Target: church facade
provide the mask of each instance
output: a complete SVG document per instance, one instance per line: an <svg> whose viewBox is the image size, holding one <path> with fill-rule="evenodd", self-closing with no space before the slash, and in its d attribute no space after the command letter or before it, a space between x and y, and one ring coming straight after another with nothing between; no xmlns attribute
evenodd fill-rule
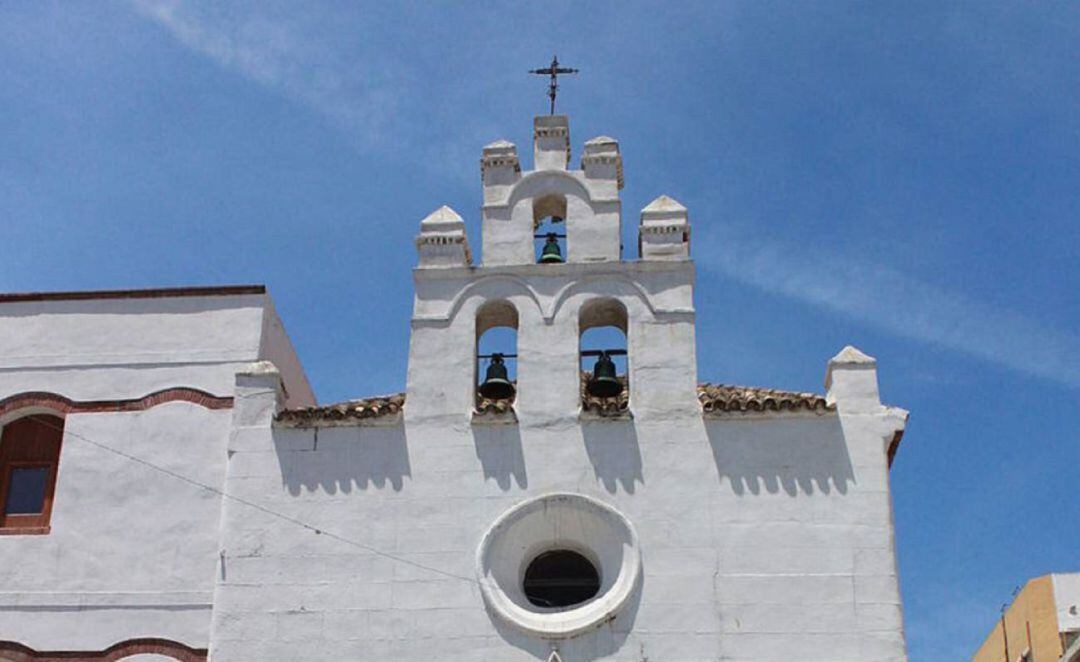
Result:
<svg viewBox="0 0 1080 662"><path fill-rule="evenodd" d="M617 141L603 136L587 141L573 170L568 118L552 114L534 120L533 170L523 170L515 145L501 140L483 148L482 262L474 263L462 218L444 206L420 222L406 392L319 406L266 291L258 286L0 296L0 659L369 660L861 661L906 659L894 546L889 470L908 412L880 403L874 359L849 346L826 363L824 395L698 382L695 352L694 270L688 210L664 195L640 212L638 259L625 259L621 242L622 161ZM491 332L505 345L487 352Z"/></svg>

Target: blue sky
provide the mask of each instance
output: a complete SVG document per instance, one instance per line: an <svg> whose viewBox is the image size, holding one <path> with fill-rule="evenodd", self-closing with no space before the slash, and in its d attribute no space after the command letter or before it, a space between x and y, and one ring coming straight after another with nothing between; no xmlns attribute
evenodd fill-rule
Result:
<svg viewBox="0 0 1080 662"><path fill-rule="evenodd" d="M598 134L619 138L625 163L624 230L630 248L639 209L663 192L690 207L698 269L698 355L702 380L820 391L826 360L848 342L878 357L883 399L912 411L911 423L892 473L901 579L912 660L962 660L975 649L1015 586L1043 572L1080 570L1076 469L1080 464L1080 229L1080 7L1073 3L708 3L677 5L618 3L231 3L227 6L146 0L128 3L7 3L0 12L0 211L0 291L17 291L264 282L268 285L322 402L403 388L416 224L444 203L465 216L476 247L480 198L478 160L481 145L505 137L528 151L532 115L545 112L544 80L523 73L558 57L583 73L565 82L559 108L570 115L573 147Z"/></svg>

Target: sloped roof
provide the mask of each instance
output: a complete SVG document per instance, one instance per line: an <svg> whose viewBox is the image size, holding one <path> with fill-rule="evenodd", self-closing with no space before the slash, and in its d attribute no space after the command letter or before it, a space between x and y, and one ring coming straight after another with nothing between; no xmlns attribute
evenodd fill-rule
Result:
<svg viewBox="0 0 1080 662"><path fill-rule="evenodd" d="M808 412L820 413L834 410L834 406L828 404L823 396L816 394L754 387L704 383L698 386L698 397L704 412L709 415L764 412L783 413ZM277 421L296 427L354 421L392 416L400 412L405 402L405 393L353 400L321 406L284 410L278 414ZM584 410L603 415L621 414L627 410L629 401L627 390L615 398L597 398L588 394L584 388L588 375L582 374L582 400ZM506 413L512 404L507 400L496 401L479 398L476 407L478 413Z"/></svg>
<svg viewBox="0 0 1080 662"><path fill-rule="evenodd" d="M811 393L797 392L755 387L705 383L698 386L698 397L706 414L718 414L726 412L796 412L800 411L821 412L835 410L834 406L828 404L823 396Z"/></svg>
<svg viewBox="0 0 1080 662"><path fill-rule="evenodd" d="M283 410L276 416L279 422L295 427L314 426L391 416L400 412L405 400L405 393L352 400L327 405Z"/></svg>
<svg viewBox="0 0 1080 662"><path fill-rule="evenodd" d="M676 200L666 195L660 195L647 205L641 212L684 212L688 211L686 207Z"/></svg>

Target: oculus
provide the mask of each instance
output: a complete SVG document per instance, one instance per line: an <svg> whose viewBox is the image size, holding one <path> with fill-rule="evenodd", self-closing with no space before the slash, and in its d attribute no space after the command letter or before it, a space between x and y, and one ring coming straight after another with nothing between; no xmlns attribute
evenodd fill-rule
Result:
<svg viewBox="0 0 1080 662"><path fill-rule="evenodd" d="M627 518L611 506L587 496L570 493L553 493L534 498L512 507L497 519L485 534L477 551L477 574L483 598L492 617L529 635L551 640L572 638L633 611L627 608L637 598L641 581L641 557L636 532Z"/></svg>
<svg viewBox="0 0 1080 662"><path fill-rule="evenodd" d="M600 577L596 568L587 558L571 550L552 550L540 554L526 567L523 583L524 593L531 604L542 607L564 608L584 603L596 595L600 588Z"/></svg>

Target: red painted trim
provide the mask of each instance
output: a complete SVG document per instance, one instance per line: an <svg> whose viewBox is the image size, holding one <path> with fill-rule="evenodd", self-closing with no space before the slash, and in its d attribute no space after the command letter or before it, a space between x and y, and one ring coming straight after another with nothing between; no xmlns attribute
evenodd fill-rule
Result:
<svg viewBox="0 0 1080 662"><path fill-rule="evenodd" d="M265 285L234 285L228 286L184 287L170 288L76 291L15 293L0 294L0 303L57 301L64 300L128 299L242 295L266 294Z"/></svg>
<svg viewBox="0 0 1080 662"><path fill-rule="evenodd" d="M24 527L12 526L10 527L0 527L0 536L11 535L48 535L51 530L51 526L44 526Z"/></svg>
<svg viewBox="0 0 1080 662"><path fill-rule="evenodd" d="M199 405L212 410L232 408L234 398L225 396L217 396L198 389L187 387L176 387L158 391L136 399L101 400L93 401L75 401L58 394L47 392L29 392L13 395L0 401L0 416L22 409L32 407L46 408L63 414L142 411L163 403L175 401L184 401Z"/></svg>
<svg viewBox="0 0 1080 662"><path fill-rule="evenodd" d="M887 453L888 465L890 470L901 442L904 430L898 430L894 435L893 439L890 442Z"/></svg>
<svg viewBox="0 0 1080 662"><path fill-rule="evenodd" d="M205 662L208 654L207 649L196 649L171 640L156 638L138 638L117 643L102 651L36 651L24 645L11 641L0 641L0 653L6 661L15 662L63 660L69 662L113 662L129 656L140 654L155 654L173 657L181 662Z"/></svg>

